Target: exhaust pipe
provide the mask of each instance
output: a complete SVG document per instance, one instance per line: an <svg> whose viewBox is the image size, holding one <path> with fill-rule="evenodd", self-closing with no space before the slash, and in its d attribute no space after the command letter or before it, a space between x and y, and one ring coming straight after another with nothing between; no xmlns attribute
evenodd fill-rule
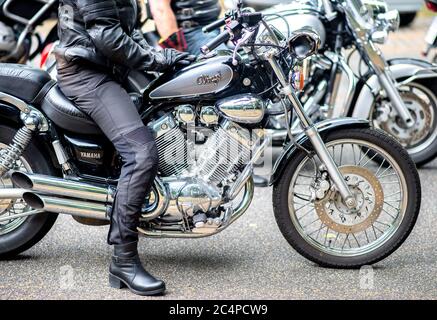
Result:
<svg viewBox="0 0 437 320"><path fill-rule="evenodd" d="M14 171L11 176L11 179L14 184L20 188L24 189L28 189L35 192L60 196L106 203L113 203L113 196L111 188L108 186L79 182L58 178L46 175L31 174L18 171Z"/></svg>
<svg viewBox="0 0 437 320"><path fill-rule="evenodd" d="M0 189L0 200L3 199L9 199L11 200L20 199L24 196L22 195L29 190L16 188L6 188L4 189Z"/></svg>
<svg viewBox="0 0 437 320"><path fill-rule="evenodd" d="M39 195L32 192L24 192L23 197L24 201L30 206L35 209L42 210L49 212L65 214L87 218L90 218L100 220L109 220L108 213L109 207L102 203L85 201L46 196Z"/></svg>

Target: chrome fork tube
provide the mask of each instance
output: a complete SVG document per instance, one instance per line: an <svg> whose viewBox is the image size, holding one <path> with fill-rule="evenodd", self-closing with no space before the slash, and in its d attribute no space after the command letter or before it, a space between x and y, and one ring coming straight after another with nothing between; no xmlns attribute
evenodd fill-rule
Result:
<svg viewBox="0 0 437 320"><path fill-rule="evenodd" d="M367 61L368 63L376 74L380 83L382 87L385 91L393 106L404 123L409 129L414 125L414 121L408 109L402 99L400 95L395 82L390 73L385 60L381 51L370 41L366 41L363 45L363 49L367 55Z"/></svg>
<svg viewBox="0 0 437 320"><path fill-rule="evenodd" d="M329 153L317 130L314 126L310 118L306 114L298 98L294 92L292 87L288 82L284 73L274 56L271 55L266 57L282 86L282 92L289 100L293 106L293 108L301 122L305 133L308 137L321 161L325 166L331 178L336 186L346 205L350 208L354 208L356 205L356 201L349 188L332 157Z"/></svg>

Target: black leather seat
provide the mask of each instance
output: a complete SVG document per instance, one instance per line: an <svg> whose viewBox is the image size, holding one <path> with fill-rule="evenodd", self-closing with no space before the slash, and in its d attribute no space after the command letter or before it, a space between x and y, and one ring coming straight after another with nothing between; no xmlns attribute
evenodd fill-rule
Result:
<svg viewBox="0 0 437 320"><path fill-rule="evenodd" d="M65 130L77 133L86 134L102 134L96 123L84 113L77 108L68 98L67 99L56 84L49 90L42 103L41 108L44 112L56 125Z"/></svg>
<svg viewBox="0 0 437 320"><path fill-rule="evenodd" d="M30 67L25 65L1 63L0 66L0 90L5 93L12 95L28 103L33 103L35 99L45 86L50 83L52 79L48 73L42 70Z"/></svg>

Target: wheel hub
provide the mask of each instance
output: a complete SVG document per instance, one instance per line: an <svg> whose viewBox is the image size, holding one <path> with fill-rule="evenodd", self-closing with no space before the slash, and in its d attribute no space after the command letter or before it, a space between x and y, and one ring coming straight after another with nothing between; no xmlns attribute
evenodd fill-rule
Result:
<svg viewBox="0 0 437 320"><path fill-rule="evenodd" d="M408 109L414 121L415 125L411 128L407 128L397 114L392 112L392 115L385 121L380 122L380 126L381 128L397 138L404 146L412 145L416 144L427 136L432 123L432 117L431 106L427 104L418 96L412 92L399 92Z"/></svg>
<svg viewBox="0 0 437 320"><path fill-rule="evenodd" d="M354 166L344 166L339 168L356 200L357 206L352 210L347 207L338 191L332 191L323 199L315 202L315 210L321 221L330 229L339 233L355 233L363 231L370 227L378 218L382 210L384 196L382 187L380 183L373 173L366 168Z"/></svg>

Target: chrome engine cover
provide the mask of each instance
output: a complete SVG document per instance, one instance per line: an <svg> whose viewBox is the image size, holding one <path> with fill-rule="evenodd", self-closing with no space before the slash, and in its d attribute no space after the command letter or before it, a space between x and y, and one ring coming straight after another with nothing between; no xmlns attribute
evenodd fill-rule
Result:
<svg viewBox="0 0 437 320"><path fill-rule="evenodd" d="M223 120L214 129L204 144L199 145L187 139L172 113L168 113L148 125L154 131L160 160L159 166L160 176L168 194L166 213L180 219L192 216L199 212L206 213L217 208L224 203L226 186L232 186L259 147L264 136L264 130L248 130L235 123L228 120Z"/></svg>
<svg viewBox="0 0 437 320"><path fill-rule="evenodd" d="M229 120L234 121L238 123L259 123L263 119L265 112L265 105L263 100L259 96L248 94L240 94L223 99L219 100L216 104L216 108L220 111L223 116Z"/></svg>

